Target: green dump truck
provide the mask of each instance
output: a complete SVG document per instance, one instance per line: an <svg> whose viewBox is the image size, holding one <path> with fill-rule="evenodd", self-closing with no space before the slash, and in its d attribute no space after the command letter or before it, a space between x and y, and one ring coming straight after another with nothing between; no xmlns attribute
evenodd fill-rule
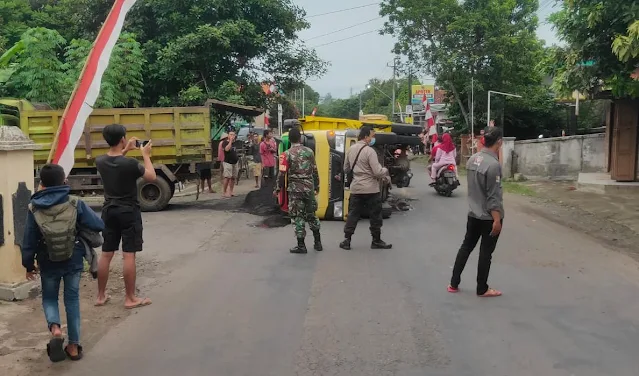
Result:
<svg viewBox="0 0 639 376"><path fill-rule="evenodd" d="M141 179L138 183L140 202L143 211L159 211L165 209L174 194L180 181L196 177L198 164L212 163L210 105L196 107L140 108L95 109L85 124L84 134L76 148L75 155L75 164L68 180L73 191L87 193L98 192L103 189L100 177L95 166L96 157L108 152L108 146L103 139L101 132L106 125L118 123L127 127L127 137L136 137L142 140L153 139L153 153L152 157L158 178L153 182L145 182ZM46 163L63 111L46 109L46 106L34 105L25 100L9 99L0 99L0 125L20 126L24 134L41 147L33 153L36 170ZM129 152L129 156L142 159L138 150Z"/></svg>

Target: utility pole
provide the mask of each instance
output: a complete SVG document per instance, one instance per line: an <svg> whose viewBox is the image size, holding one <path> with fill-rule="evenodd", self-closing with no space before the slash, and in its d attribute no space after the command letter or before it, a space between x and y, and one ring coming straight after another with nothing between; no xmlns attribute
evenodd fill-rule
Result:
<svg viewBox="0 0 639 376"><path fill-rule="evenodd" d="M393 68L392 87L392 118L394 118L396 111L395 112L396 92L396 74L397 62L397 58L396 56L393 62L393 65L391 66L387 64L387 66L391 67ZM393 119L390 120L393 121Z"/></svg>
<svg viewBox="0 0 639 376"><path fill-rule="evenodd" d="M471 154L474 154L475 143L474 142L474 77L471 77Z"/></svg>
<svg viewBox="0 0 639 376"><path fill-rule="evenodd" d="M412 73L411 68L409 65L408 72L408 96L409 100L407 104L412 105Z"/></svg>
<svg viewBox="0 0 639 376"><path fill-rule="evenodd" d="M305 117L305 87L303 87L302 90L302 117Z"/></svg>

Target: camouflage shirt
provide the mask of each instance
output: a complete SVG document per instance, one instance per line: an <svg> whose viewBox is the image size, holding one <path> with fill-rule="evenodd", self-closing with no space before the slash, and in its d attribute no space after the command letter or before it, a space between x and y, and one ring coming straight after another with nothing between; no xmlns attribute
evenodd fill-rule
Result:
<svg viewBox="0 0 639 376"><path fill-rule="evenodd" d="M286 173L287 181L287 191L291 193L310 193L319 188L319 176L313 151L309 148L295 143L289 150L280 155L279 168L282 178ZM276 189L280 190L283 181L278 181L278 185Z"/></svg>

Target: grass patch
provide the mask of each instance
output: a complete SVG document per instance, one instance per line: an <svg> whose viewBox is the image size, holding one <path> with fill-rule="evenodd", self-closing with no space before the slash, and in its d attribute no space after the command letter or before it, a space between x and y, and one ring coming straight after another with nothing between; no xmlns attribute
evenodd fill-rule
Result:
<svg viewBox="0 0 639 376"><path fill-rule="evenodd" d="M536 191L528 185L516 182L510 181L502 181L502 187L503 191L508 193L521 195L524 196L536 196Z"/></svg>

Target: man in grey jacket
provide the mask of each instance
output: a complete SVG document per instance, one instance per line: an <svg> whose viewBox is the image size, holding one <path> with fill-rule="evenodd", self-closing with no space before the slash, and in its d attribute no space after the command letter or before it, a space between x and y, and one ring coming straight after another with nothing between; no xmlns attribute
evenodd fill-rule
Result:
<svg viewBox="0 0 639 376"><path fill-rule="evenodd" d="M501 182L501 167L498 157L502 142L502 130L496 127L489 127L484 134L485 147L479 152L471 156L467 164L467 170L469 205L466 235L457 255L448 291L452 293L458 292L463 270L471 253L481 237L477 277L477 295L481 297L495 297L503 295L500 291L490 288L487 283L492 258L502 227L504 212Z"/></svg>
<svg viewBox="0 0 639 376"><path fill-rule="evenodd" d="M382 205L380 189L380 181L388 179L388 170L380 165L377 153L372 147L375 143L375 132L371 126L364 126L360 128L357 143L351 147L345 159L344 170L346 174L353 169L353 180L350 184L350 196L347 221L344 228L345 240L339 244L341 249L351 250L351 238L354 233L363 210L368 209L369 213L371 234L373 239L371 245L371 249L389 249L393 246L381 240L381 228L383 223L382 212Z"/></svg>

